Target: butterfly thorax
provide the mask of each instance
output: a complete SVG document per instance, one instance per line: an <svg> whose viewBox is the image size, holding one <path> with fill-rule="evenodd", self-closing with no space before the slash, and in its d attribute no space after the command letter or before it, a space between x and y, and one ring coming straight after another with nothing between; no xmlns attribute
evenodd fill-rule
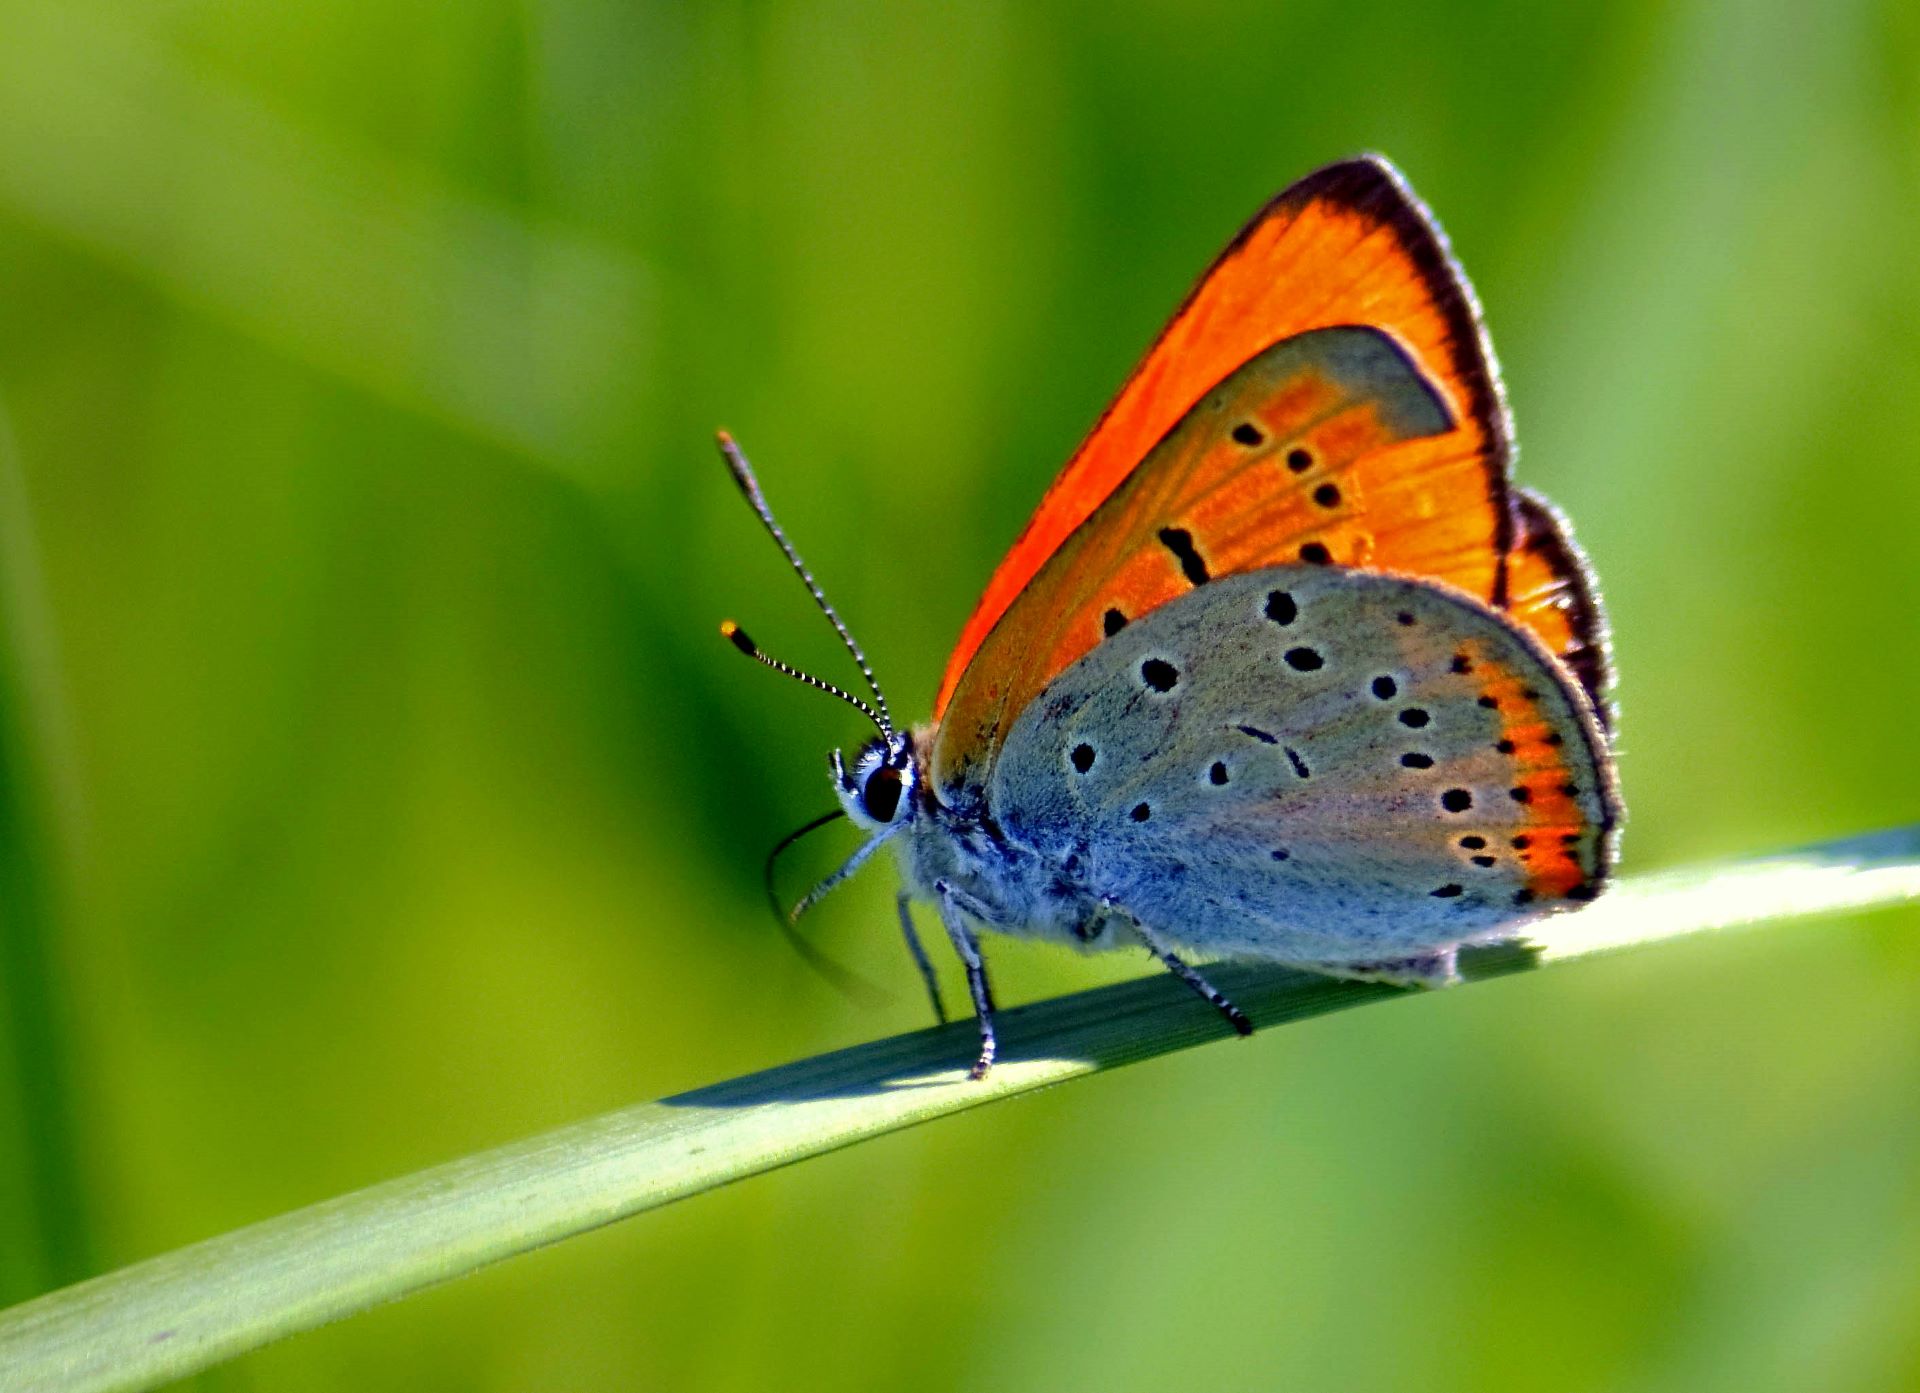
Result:
<svg viewBox="0 0 1920 1393"><path fill-rule="evenodd" d="M1106 914L1097 895L1080 879L1080 858L1044 856L1007 832L983 797L949 802L927 776L933 733L923 727L908 738L914 754L913 796L903 806L897 827L886 829L912 896L938 904L944 897L971 919L998 932L1086 945L1099 942Z"/></svg>

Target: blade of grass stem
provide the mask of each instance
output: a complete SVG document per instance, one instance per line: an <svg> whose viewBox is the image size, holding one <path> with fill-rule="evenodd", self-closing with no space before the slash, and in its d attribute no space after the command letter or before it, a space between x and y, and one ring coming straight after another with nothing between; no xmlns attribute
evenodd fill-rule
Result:
<svg viewBox="0 0 1920 1393"><path fill-rule="evenodd" d="M77 1280L93 1263L73 1103L74 1062L68 1008L72 999L58 952L66 879L66 854L73 850L77 812L65 706L27 489L14 448L10 419L0 406L0 1120L0 1295L16 1301L53 1283Z"/></svg>
<svg viewBox="0 0 1920 1393"><path fill-rule="evenodd" d="M981 1084L965 1079L974 1044L970 1022L883 1039L592 1119L303 1209L45 1296L0 1314L0 1369L8 1385L58 1391L144 1388L547 1243L862 1139L1225 1036L1225 1022L1173 981L1155 975L1005 1012L1002 1060ZM1627 949L1712 929L1860 909L1920 898L1920 824L1776 855L1628 880L1589 909L1545 921L1532 945L1478 950L1462 966L1470 981ZM1398 989L1230 964L1210 974L1263 1027L1408 995Z"/></svg>

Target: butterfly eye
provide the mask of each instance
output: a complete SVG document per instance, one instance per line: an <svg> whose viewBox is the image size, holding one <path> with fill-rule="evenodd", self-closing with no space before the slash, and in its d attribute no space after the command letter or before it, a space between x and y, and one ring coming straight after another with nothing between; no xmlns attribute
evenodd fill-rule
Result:
<svg viewBox="0 0 1920 1393"><path fill-rule="evenodd" d="M884 824L892 821L898 809L902 792L902 781L899 771L882 766L868 777L862 790L862 804L866 813L877 822Z"/></svg>

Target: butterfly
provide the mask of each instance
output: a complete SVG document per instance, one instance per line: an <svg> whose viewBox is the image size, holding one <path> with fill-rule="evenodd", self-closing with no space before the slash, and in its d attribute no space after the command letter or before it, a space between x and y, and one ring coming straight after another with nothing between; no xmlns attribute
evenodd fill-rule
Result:
<svg viewBox="0 0 1920 1393"><path fill-rule="evenodd" d="M1271 199L1217 257L1043 498L963 628L925 726L896 726L866 658L776 522L745 456L724 432L720 446L738 484L854 657L873 702L770 658L734 623L721 628L741 652L857 706L879 734L829 767L841 810L867 840L793 911L796 917L885 846L898 853L901 927L942 1020L941 1001L911 907L929 901L964 967L981 1036L974 1078L995 1059L994 1003L980 941L985 930L1095 949L1143 948L1246 1035L1252 1024L1194 965L1209 958L1266 960L1339 976L1438 986L1454 979L1461 946L1514 938L1537 917L1593 899L1609 878L1622 811L1610 752L1609 644L1597 590L1563 518L1547 501L1510 483L1511 422L1475 298L1436 223L1389 162L1371 155L1321 168Z"/></svg>

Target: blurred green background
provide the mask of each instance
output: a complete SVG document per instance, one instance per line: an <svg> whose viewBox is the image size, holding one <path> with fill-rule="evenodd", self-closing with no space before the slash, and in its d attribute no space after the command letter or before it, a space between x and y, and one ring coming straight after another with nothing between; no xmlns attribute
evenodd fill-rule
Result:
<svg viewBox="0 0 1920 1393"><path fill-rule="evenodd" d="M848 668L712 458L710 430L730 425L904 710L924 716L950 643L1003 546L1196 272L1269 192L1361 148L1391 154L1445 222L1486 306L1521 428L1521 476L1566 506L1601 573L1617 630L1629 870L1794 843L1916 817L1920 667L1920 14L1911 3L1430 4L1219 0L1118 4L154 3L0 0L0 1292L5 1301L542 1127L923 1022L879 870L818 914L820 941L895 991L883 1010L853 1008L803 972L758 903L759 857L776 836L830 804L821 756L864 733L852 715L748 667L713 632L732 613L779 655L843 677ZM1920 1386L1920 958L1912 913L1705 941L1269 1032L862 1147L584 1238L240 1361L201 1380L210 1390L927 1388L1890 1389ZM1002 996L1027 1000L1142 967L995 944ZM841 830L795 861L796 884L851 844Z"/></svg>

